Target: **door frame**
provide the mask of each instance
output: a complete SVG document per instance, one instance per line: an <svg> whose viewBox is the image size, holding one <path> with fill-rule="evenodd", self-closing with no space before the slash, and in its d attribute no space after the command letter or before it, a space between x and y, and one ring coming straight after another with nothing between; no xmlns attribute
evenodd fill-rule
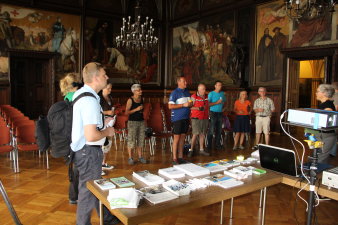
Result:
<svg viewBox="0 0 338 225"><path fill-rule="evenodd" d="M286 56L287 60L287 74L283 77L282 94L282 106L281 108L282 112L287 108L289 91L288 93L289 86L290 76L290 66L296 61L309 60L324 59L325 63L324 78L325 83L338 82L338 44L332 44L334 45L318 46L303 47L295 48L285 48L280 51Z"/></svg>
<svg viewBox="0 0 338 225"><path fill-rule="evenodd" d="M49 108L56 100L55 87L55 83L56 71L55 69L56 59L59 54L59 53L50 52L34 51L30 50L10 49L8 52L9 61L9 65L11 65L11 58L17 57L21 57L37 59L43 59L48 60L48 71L49 77L48 75L47 81L49 86L47 95L49 96L48 103L47 107ZM12 83L11 80L12 76L15 76L15 74L11 74L10 67L9 68L9 93L11 93L11 87ZM11 95L9 101L10 103L11 101Z"/></svg>

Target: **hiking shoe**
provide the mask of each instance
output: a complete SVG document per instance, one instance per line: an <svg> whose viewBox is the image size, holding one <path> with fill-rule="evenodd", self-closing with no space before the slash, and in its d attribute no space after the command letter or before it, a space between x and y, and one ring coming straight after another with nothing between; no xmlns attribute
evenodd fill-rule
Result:
<svg viewBox="0 0 338 225"><path fill-rule="evenodd" d="M178 158L178 160L177 160L179 164L183 164L190 163L182 158Z"/></svg>
<svg viewBox="0 0 338 225"><path fill-rule="evenodd" d="M110 165L106 163L104 164L102 164L102 170L110 170L114 169L114 166Z"/></svg>
<svg viewBox="0 0 338 225"><path fill-rule="evenodd" d="M241 150L245 149L245 147L241 145L237 148L239 148Z"/></svg>
<svg viewBox="0 0 338 225"><path fill-rule="evenodd" d="M142 157L140 157L139 160L140 163L144 164L148 164L148 161Z"/></svg>
<svg viewBox="0 0 338 225"><path fill-rule="evenodd" d="M236 146L235 146L231 149L236 150L239 148Z"/></svg>
<svg viewBox="0 0 338 225"><path fill-rule="evenodd" d="M210 153L207 152L203 150L200 150L199 154L205 156L210 156Z"/></svg>
<svg viewBox="0 0 338 225"><path fill-rule="evenodd" d="M129 166L130 165L134 165L134 161L133 158L129 158L128 161Z"/></svg>
<svg viewBox="0 0 338 225"><path fill-rule="evenodd" d="M172 163L174 165L178 165L179 164L177 160L173 160Z"/></svg>
<svg viewBox="0 0 338 225"><path fill-rule="evenodd" d="M189 151L187 155L190 159L191 158L193 154L193 150L191 149L189 149Z"/></svg>
<svg viewBox="0 0 338 225"><path fill-rule="evenodd" d="M69 200L69 204L77 204L77 200Z"/></svg>

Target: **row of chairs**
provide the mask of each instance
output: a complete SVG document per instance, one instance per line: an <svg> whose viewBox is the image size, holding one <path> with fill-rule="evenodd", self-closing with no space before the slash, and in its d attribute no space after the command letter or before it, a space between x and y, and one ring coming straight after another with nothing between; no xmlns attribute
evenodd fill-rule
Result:
<svg viewBox="0 0 338 225"><path fill-rule="evenodd" d="M35 121L31 120L26 116L22 112L16 108L10 105L0 105L0 153L4 152L8 152L10 154L10 158L13 162L13 169L16 173L20 172L19 161L19 152L35 151L39 151L39 157L41 156L38 145L36 144L35 131ZM46 155L47 169L49 169L48 151L46 151Z"/></svg>

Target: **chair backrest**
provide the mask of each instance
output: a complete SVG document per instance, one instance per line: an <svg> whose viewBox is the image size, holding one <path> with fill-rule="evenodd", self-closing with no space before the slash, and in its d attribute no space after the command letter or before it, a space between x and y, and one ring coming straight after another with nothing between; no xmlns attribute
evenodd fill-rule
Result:
<svg viewBox="0 0 338 225"><path fill-rule="evenodd" d="M115 124L114 128L119 130L124 129L126 129L127 125L126 124L128 120L128 116L124 115L117 115Z"/></svg>
<svg viewBox="0 0 338 225"><path fill-rule="evenodd" d="M20 124L21 121L25 121L29 120L29 117L25 116L21 117L17 117L11 120L11 122L10 126L13 128L19 124Z"/></svg>
<svg viewBox="0 0 338 225"><path fill-rule="evenodd" d="M35 132L35 124L33 123L34 124L18 126L16 131L16 135L18 144L21 143L27 143L29 144L36 143Z"/></svg>
<svg viewBox="0 0 338 225"><path fill-rule="evenodd" d="M14 122L12 129L13 131L13 135L16 136L17 136L17 128L20 126L30 125L34 125L36 123L32 120L22 120Z"/></svg>
<svg viewBox="0 0 338 225"><path fill-rule="evenodd" d="M146 121L149 117L151 108L151 104L149 103L144 103L143 106L143 116Z"/></svg>
<svg viewBox="0 0 338 225"><path fill-rule="evenodd" d="M152 128L155 133L162 133L166 130L164 130L163 118L162 114L158 113L160 114L156 113L158 114L155 114L149 117L148 121L147 122L147 126Z"/></svg>
<svg viewBox="0 0 338 225"><path fill-rule="evenodd" d="M10 131L9 127L0 125L0 145L3 145L10 144Z"/></svg>

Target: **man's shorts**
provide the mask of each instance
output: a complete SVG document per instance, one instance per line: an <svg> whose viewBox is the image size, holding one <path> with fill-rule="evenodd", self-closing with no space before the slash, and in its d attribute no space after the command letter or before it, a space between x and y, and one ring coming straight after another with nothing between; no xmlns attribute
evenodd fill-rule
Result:
<svg viewBox="0 0 338 225"><path fill-rule="evenodd" d="M206 134L208 127L208 121L209 123L208 119L200 119L202 120L193 118L191 119L192 127L192 134Z"/></svg>
<svg viewBox="0 0 338 225"><path fill-rule="evenodd" d="M270 132L270 118L269 116L265 117L262 117L256 116L256 131L257 135L259 133L269 134Z"/></svg>
<svg viewBox="0 0 338 225"><path fill-rule="evenodd" d="M185 134L188 132L189 126L189 119L182 119L184 120L180 120L173 122L172 123L173 129L172 127L172 132L174 135Z"/></svg>

